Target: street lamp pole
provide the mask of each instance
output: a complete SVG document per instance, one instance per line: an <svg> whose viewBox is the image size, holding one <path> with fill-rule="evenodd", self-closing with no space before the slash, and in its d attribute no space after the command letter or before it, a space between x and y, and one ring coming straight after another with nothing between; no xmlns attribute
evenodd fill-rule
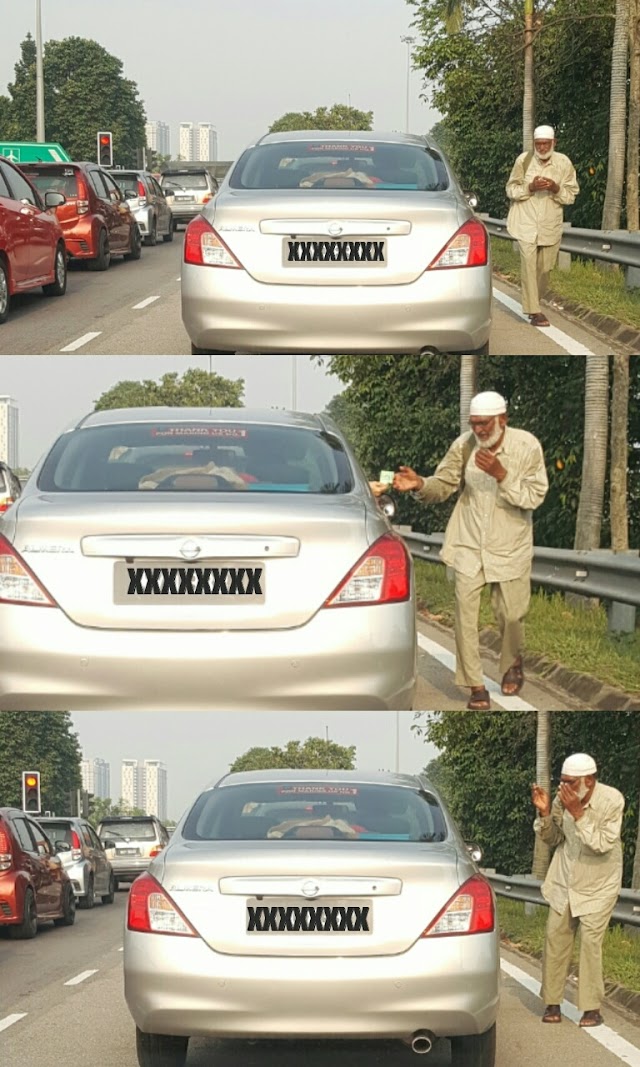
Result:
<svg viewBox="0 0 640 1067"><path fill-rule="evenodd" d="M407 45L407 65L406 88L406 104L405 127L405 132L409 134L410 122L410 85L411 63L411 45L415 42L415 38L410 36L402 36L401 41Z"/></svg>
<svg viewBox="0 0 640 1067"><path fill-rule="evenodd" d="M41 9L41 0L36 0L36 111L37 127L36 138L38 143L44 143L45 139L44 89L43 66L42 16Z"/></svg>

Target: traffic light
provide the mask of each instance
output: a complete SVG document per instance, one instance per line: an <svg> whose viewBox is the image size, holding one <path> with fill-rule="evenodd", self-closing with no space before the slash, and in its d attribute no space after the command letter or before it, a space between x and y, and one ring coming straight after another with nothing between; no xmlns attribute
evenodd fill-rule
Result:
<svg viewBox="0 0 640 1067"><path fill-rule="evenodd" d="M41 810L40 772L36 771L27 772L23 770L22 777L23 810L29 813L40 814Z"/></svg>
<svg viewBox="0 0 640 1067"><path fill-rule="evenodd" d="M102 131L97 134L97 146L98 150L97 154L99 166L107 167L113 167L113 138L111 132Z"/></svg>

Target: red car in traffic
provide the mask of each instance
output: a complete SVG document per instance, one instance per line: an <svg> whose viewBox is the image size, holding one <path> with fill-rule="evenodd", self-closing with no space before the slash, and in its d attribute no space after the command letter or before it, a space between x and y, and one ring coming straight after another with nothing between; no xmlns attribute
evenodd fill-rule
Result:
<svg viewBox="0 0 640 1067"><path fill-rule="evenodd" d="M10 808L0 808L0 930L6 926L14 938L26 939L35 937L39 923L52 920L56 926L70 926L75 922L76 900L72 884L52 843L38 823L21 810Z"/></svg>
<svg viewBox="0 0 640 1067"><path fill-rule="evenodd" d="M64 235L54 211L65 203L64 195L49 192L43 198L33 185L20 170L4 158L0 156L0 325L7 320L11 296L42 286L45 295L60 296L65 294L67 281L67 260Z"/></svg>

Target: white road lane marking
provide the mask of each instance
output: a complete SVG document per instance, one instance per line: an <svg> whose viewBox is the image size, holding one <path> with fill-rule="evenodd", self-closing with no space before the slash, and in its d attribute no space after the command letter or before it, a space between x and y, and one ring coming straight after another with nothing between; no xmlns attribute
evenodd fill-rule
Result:
<svg viewBox="0 0 640 1067"><path fill-rule="evenodd" d="M151 296L134 305L132 309L135 310L143 309L156 301L160 299L160 296Z"/></svg>
<svg viewBox="0 0 640 1067"><path fill-rule="evenodd" d="M488 677L483 675L484 683L494 702L504 709L512 711L537 711L537 709L517 696L508 696L503 694L499 684ZM418 632L418 644L425 652L450 671L455 673L456 659L455 654L449 651L441 645Z"/></svg>
<svg viewBox="0 0 640 1067"><path fill-rule="evenodd" d="M583 1032L598 1042L610 1052L630 1067L640 1067L640 1049L628 1042L612 1029L604 1024L594 1028L583 1028ZM508 975L539 998L540 982L516 966L505 960L501 960L501 969ZM561 1006L562 1014L577 1024L580 1020L582 1012L569 1002L565 1000Z"/></svg>
<svg viewBox="0 0 640 1067"><path fill-rule="evenodd" d="M570 355L580 355L589 356L595 354L582 344L555 326L539 328L541 332L548 336L560 347ZM523 314L520 304L512 298L494 287L493 294L495 298L519 318L529 325L529 318ZM533 341L533 332L536 327L530 327Z"/></svg>
<svg viewBox="0 0 640 1067"><path fill-rule="evenodd" d="M5 1019L0 1019L0 1031L6 1030L12 1025L16 1023L22 1019L26 1017L27 1013L16 1013L3 1018Z"/></svg>
<svg viewBox="0 0 640 1067"><path fill-rule="evenodd" d="M92 970L88 970L81 973L70 980L64 983L65 986L74 986L79 984L83 982L96 973L97 973L97 969Z"/></svg>
<svg viewBox="0 0 640 1067"><path fill-rule="evenodd" d="M90 332L83 335L73 342L60 350L62 353L75 351L87 344L94 339L100 336L101 331L96 332Z"/></svg>

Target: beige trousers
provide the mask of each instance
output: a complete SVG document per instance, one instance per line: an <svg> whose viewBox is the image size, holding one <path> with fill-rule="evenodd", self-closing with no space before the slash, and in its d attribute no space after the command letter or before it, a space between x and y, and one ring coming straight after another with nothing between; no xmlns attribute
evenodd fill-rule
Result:
<svg viewBox="0 0 640 1067"><path fill-rule="evenodd" d="M578 978L578 1007L582 1012L600 1009L604 995L604 984L602 970L602 945L614 907L601 912L573 917L568 904L562 916L550 908L543 954L543 972L541 997L545 1004L560 1004L564 997L564 991L572 956L575 937L579 927L580 933L579 973Z"/></svg>
<svg viewBox="0 0 640 1067"><path fill-rule="evenodd" d="M540 246L533 242L518 241L521 261L521 276L522 310L527 315L541 312L540 300L544 296L548 286L548 277L551 270L555 267L560 247L560 241L553 245L545 246Z"/></svg>
<svg viewBox="0 0 640 1067"><path fill-rule="evenodd" d="M484 685L480 649L478 627L481 591L487 583L482 568L476 577L471 578L459 572L455 572L455 630L456 652L456 684L465 687L480 686ZM524 649L524 619L528 611L531 593L530 568L525 574L515 579L498 583L491 583L491 604L501 634L502 642L500 661L500 673L502 677Z"/></svg>

